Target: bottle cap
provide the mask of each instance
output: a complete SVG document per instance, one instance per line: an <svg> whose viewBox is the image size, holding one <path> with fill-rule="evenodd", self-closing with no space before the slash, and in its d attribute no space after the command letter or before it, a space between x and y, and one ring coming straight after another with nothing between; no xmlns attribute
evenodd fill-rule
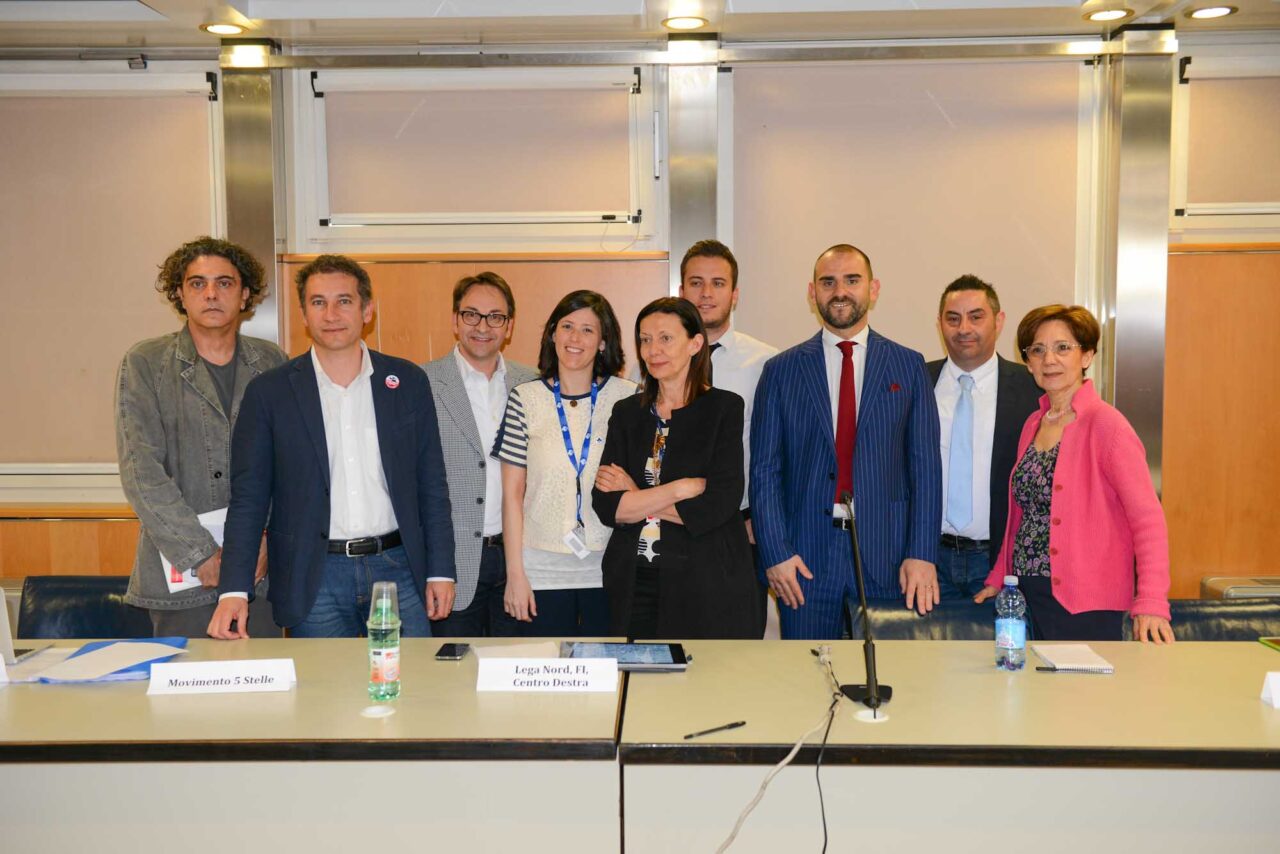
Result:
<svg viewBox="0 0 1280 854"><path fill-rule="evenodd" d="M399 620L396 582L380 581L374 583L371 596L371 607L369 617L369 622L375 624L384 624Z"/></svg>
<svg viewBox="0 0 1280 854"><path fill-rule="evenodd" d="M1006 575L1004 578L1004 585L1009 586L1018 586L1018 577L1015 575Z"/></svg>

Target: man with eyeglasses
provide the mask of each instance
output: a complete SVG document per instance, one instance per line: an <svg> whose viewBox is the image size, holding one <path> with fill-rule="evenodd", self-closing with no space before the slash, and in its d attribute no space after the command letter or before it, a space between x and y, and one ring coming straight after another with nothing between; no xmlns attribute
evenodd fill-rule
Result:
<svg viewBox="0 0 1280 854"><path fill-rule="evenodd" d="M1008 486L1021 430L1029 414L1037 408L1040 391L1024 366L1003 359L995 351L1006 318L994 287L975 276L963 275L948 285L940 298L938 322L948 357L927 363L939 411L943 484L943 516L937 570L941 599L968 599L980 590L997 557L1008 514Z"/></svg>
<svg viewBox="0 0 1280 854"><path fill-rule="evenodd" d="M248 381L285 361L285 354L273 343L239 334L241 322L266 295L264 267L244 248L224 240L203 236L178 248L162 263L156 285L184 320L181 330L137 343L124 356L117 375L115 424L120 475L125 494L142 525L125 600L149 611L155 636L203 637L217 602L222 550L215 532L221 529L204 515L224 511L230 501L230 437ZM278 634L269 607L255 612L251 627L255 635ZM259 595L265 594L266 542L258 536L255 581Z"/></svg>
<svg viewBox="0 0 1280 854"><path fill-rule="evenodd" d="M514 636L518 625L503 609L506 572L502 535L502 488L500 467L489 459L509 392L516 385L537 378L534 369L504 360L501 350L510 340L514 328L515 300L509 284L499 275L490 271L459 279L452 292L453 328L458 344L448 354L424 365L436 402L452 512L457 583L453 613L432 625L434 635L452 637Z"/></svg>

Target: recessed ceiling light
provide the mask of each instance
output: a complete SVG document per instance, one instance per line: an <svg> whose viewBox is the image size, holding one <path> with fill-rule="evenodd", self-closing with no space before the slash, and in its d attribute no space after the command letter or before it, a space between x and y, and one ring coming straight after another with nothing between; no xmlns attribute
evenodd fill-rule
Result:
<svg viewBox="0 0 1280 854"><path fill-rule="evenodd" d="M1204 20L1220 18L1234 14L1239 10L1235 7L1227 6L1213 6L1193 9L1186 13L1188 17L1199 20Z"/></svg>
<svg viewBox="0 0 1280 854"><path fill-rule="evenodd" d="M1133 15L1134 11L1126 8L1119 9L1108 9L1095 11L1086 15L1084 19L1095 22L1112 22L1125 19Z"/></svg>
<svg viewBox="0 0 1280 854"><path fill-rule="evenodd" d="M664 19L661 23L665 27L672 30L680 30L684 31L700 29L708 24L708 20L702 17L690 16L681 16Z"/></svg>
<svg viewBox="0 0 1280 854"><path fill-rule="evenodd" d="M221 36L232 36L242 34L245 28L235 24L219 23L204 24L199 28L209 33Z"/></svg>

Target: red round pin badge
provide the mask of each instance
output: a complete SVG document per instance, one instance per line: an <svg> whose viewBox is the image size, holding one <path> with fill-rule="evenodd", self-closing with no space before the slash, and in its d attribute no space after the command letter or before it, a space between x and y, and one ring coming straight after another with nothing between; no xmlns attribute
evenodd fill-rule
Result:
<svg viewBox="0 0 1280 854"><path fill-rule="evenodd" d="M385 380L386 388L394 390L401 384L397 375L388 375Z"/></svg>

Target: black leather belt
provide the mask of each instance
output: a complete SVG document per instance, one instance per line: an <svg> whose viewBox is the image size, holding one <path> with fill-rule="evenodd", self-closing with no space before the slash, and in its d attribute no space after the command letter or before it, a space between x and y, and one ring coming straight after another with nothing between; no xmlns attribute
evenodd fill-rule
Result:
<svg viewBox="0 0 1280 854"><path fill-rule="evenodd" d="M384 551L401 545L402 541L399 530L379 536L374 536L348 540L328 540L327 552L331 554L343 554L349 557L376 555Z"/></svg>
<svg viewBox="0 0 1280 854"><path fill-rule="evenodd" d="M483 537L483 547L502 547L504 542L502 533Z"/></svg>
<svg viewBox="0 0 1280 854"><path fill-rule="evenodd" d="M852 520L845 518L832 518L832 524L835 528L847 531L852 527Z"/></svg>
<svg viewBox="0 0 1280 854"><path fill-rule="evenodd" d="M943 533L940 538L940 543L945 547L960 551L975 550L980 550L984 551L989 549L990 540L976 540L964 537Z"/></svg>

